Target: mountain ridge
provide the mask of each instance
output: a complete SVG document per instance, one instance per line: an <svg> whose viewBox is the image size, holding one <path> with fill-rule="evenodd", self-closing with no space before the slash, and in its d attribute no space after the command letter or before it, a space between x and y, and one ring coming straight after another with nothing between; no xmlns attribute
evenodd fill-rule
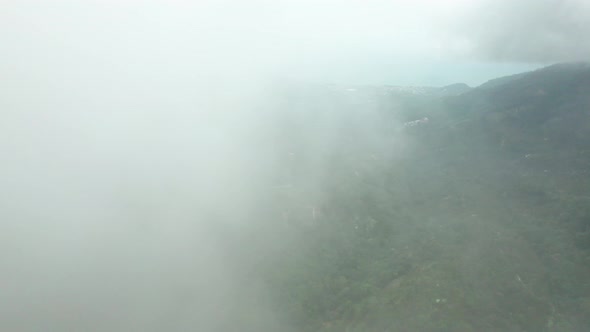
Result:
<svg viewBox="0 0 590 332"><path fill-rule="evenodd" d="M590 269L586 266L590 257L590 140L590 71L583 65L555 65L499 80L458 95L441 98L420 95L388 93L373 101L374 107L345 96L363 94L361 89L330 95L337 100L318 107L314 102L302 108L315 115L326 116L320 127L301 120L297 132L306 140L322 146L324 133L330 130L329 169L320 186L322 198L313 203L322 208L317 216L304 209L292 217L293 229L304 228L305 252L294 250L272 265L281 310L292 319L298 331L553 331L582 332L590 329ZM428 117L429 121L410 127L377 126L367 120L377 108L378 125ZM313 149L301 149L297 155L303 165L318 161ZM309 197L302 189L299 197L287 202L292 205ZM400 96L412 96L410 103L400 102ZM305 178L290 182L297 187Z"/></svg>

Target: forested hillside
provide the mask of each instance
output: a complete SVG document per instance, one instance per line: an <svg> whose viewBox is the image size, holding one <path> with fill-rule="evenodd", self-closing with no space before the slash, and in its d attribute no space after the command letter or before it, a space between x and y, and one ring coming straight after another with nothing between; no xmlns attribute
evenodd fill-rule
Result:
<svg viewBox="0 0 590 332"><path fill-rule="evenodd" d="M281 114L282 126L278 133L280 174L273 185L273 202L268 212L276 217L264 234L282 239L281 254L260 262L260 272L268 284L271 301L293 331L590 331L590 67L586 64L562 64L494 81L452 96L402 96L373 89L291 89L279 103L288 109Z"/></svg>

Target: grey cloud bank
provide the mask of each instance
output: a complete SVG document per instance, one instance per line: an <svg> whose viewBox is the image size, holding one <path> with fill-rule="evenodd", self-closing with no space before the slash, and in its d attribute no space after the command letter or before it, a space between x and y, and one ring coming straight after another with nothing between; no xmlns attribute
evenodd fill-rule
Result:
<svg viewBox="0 0 590 332"><path fill-rule="evenodd" d="M590 5L587 1L577 0L560 1L556 0L542 1L522 1L479 1L472 11L467 13L464 20L459 20L460 30L459 34L468 40L474 56L486 61L504 61L536 63L549 63L569 61L587 61L590 56L590 44L586 37L590 31Z"/></svg>

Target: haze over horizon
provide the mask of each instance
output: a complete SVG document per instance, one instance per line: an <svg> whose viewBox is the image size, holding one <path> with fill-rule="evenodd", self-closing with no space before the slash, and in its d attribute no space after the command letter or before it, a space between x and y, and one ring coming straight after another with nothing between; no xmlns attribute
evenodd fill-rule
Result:
<svg viewBox="0 0 590 332"><path fill-rule="evenodd" d="M590 30L589 3L579 0L521 1L461 0L429 1L391 1L377 0L269 1L263 0L227 1L189 1L137 3L133 1L74 2L58 1L51 3L32 1L4 3L0 19L3 61L0 67L7 77L27 75L38 76L50 69L74 64L87 71L91 68L114 75L131 74L148 66L159 69L162 75L177 75L181 67L186 74L211 76L236 80L240 77L280 77L325 82L439 86L459 82L475 86L496 77L528 70L559 62L587 60L590 55L590 46L584 37Z"/></svg>
<svg viewBox="0 0 590 332"><path fill-rule="evenodd" d="M348 71L344 72L328 65L323 67L325 72L321 75L300 76L296 79L309 83L351 85L366 85L423 86L441 87L457 83L464 83L472 87L476 87L492 79L530 71L545 67L545 64L504 63L486 62L469 62L451 63L435 62L413 63L406 67L394 64L389 65L381 64L377 65L371 64L350 64ZM377 66L381 68L390 68L392 73L388 75L377 70Z"/></svg>

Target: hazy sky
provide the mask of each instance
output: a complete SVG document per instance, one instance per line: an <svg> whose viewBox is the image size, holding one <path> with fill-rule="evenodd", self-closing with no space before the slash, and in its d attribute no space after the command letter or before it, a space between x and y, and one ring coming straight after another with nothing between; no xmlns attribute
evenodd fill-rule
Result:
<svg viewBox="0 0 590 332"><path fill-rule="evenodd" d="M165 74L206 75L238 77L252 72L331 82L408 84L413 85L439 85L461 81L475 85L493 77L535 68L555 62L587 59L590 49L585 38L590 29L589 4L582 0L470 0L416 0L412 1L372 0L292 0L148 1L30 1L2 1L0 13L1 62L0 70L18 75L24 71L55 69L66 64L86 68L89 64L103 72L145 70Z"/></svg>

